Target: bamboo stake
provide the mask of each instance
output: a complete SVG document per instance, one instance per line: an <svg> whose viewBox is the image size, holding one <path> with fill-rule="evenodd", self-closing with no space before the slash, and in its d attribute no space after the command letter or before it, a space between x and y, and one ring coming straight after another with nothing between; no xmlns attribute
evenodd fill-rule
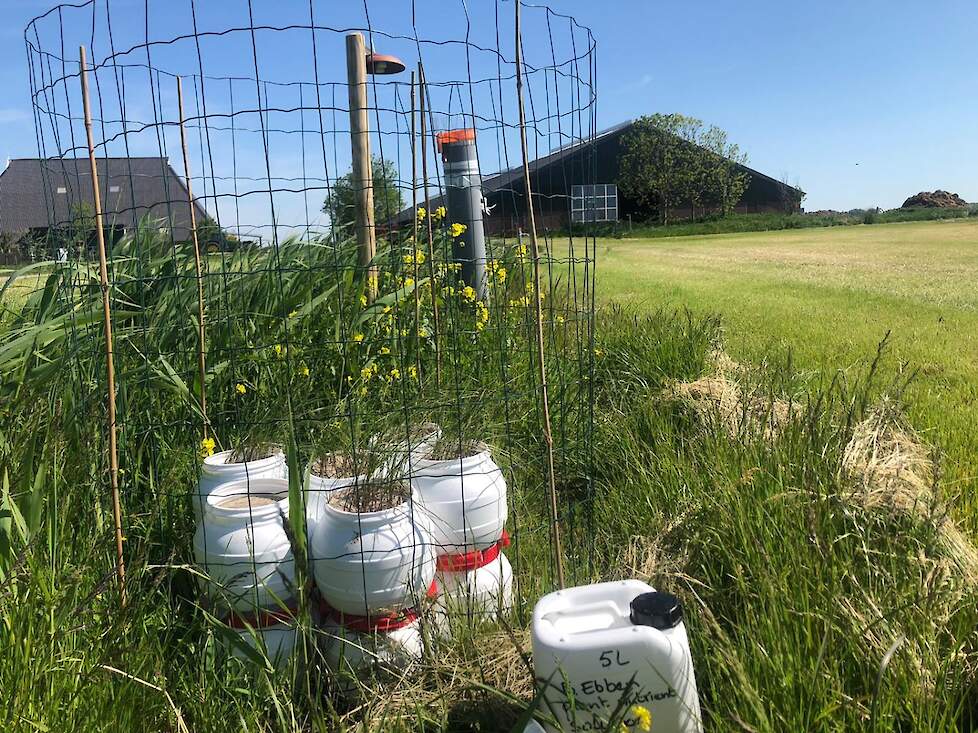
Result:
<svg viewBox="0 0 978 733"><path fill-rule="evenodd" d="M413 275L415 286L413 291L415 312L415 329L420 330L420 296L418 284L419 278L419 266L415 253L420 251L418 244L417 197L417 154L416 131L416 81L415 72L412 70L410 81L410 96L411 118L410 122L412 174L412 204L413 220L412 251ZM420 347L416 352L416 368L420 369Z"/></svg>
<svg viewBox="0 0 978 733"><path fill-rule="evenodd" d="M545 360L540 273L540 258L530 184L529 163L523 95L523 68L521 37L521 0L515 0L515 44L516 80L523 176L529 219L531 254L533 262L533 271L537 346L539 354L538 366L544 424L543 429L546 446L553 550L559 588L565 587L564 571L559 529L559 519L556 493L552 434Z"/></svg>
<svg viewBox="0 0 978 733"><path fill-rule="evenodd" d="M105 241L103 227L103 217L97 169L90 104L85 46L80 46L80 73L85 125L93 190L96 235L99 259L100 285L102 296L107 372L110 481L112 497L116 550L116 572L122 606L126 606L125 571L120 496L118 480L118 465L114 358L110 299Z"/></svg>
<svg viewBox="0 0 978 733"><path fill-rule="evenodd" d="M425 208L427 222L429 275L433 313L435 354L436 358L436 388L441 386L441 366L440 351L439 318L434 271L433 227L431 214L428 181L427 155L425 146L427 135L427 127L425 115L426 83L423 66L420 60L418 64L419 86L419 107L421 123L421 153Z"/></svg>
<svg viewBox="0 0 978 733"><path fill-rule="evenodd" d="M204 290L203 286L202 267L192 186L192 181L186 137L182 87L182 78L177 76L177 91L180 133L190 216L190 227L194 250L198 305L198 374L200 385L199 400L203 421L203 438L208 438L209 421L207 415L205 380L206 376L206 358Z"/></svg>

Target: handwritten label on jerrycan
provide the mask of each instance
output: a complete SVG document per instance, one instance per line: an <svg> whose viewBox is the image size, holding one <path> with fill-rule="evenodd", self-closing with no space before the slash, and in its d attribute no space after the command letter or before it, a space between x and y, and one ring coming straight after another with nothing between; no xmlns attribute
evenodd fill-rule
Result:
<svg viewBox="0 0 978 733"><path fill-rule="evenodd" d="M700 733L702 724L691 657L679 599L669 594L659 593L639 580L627 580L565 589L543 597L535 606L532 627L534 661L538 682L547 687L541 708L554 714L564 731L603 731L614 718L619 719L629 731L663 733Z"/></svg>

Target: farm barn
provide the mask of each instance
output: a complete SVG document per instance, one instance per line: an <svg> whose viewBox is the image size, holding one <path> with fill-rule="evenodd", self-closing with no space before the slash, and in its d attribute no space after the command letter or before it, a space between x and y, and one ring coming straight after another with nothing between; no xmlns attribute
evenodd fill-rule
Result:
<svg viewBox="0 0 978 733"><path fill-rule="evenodd" d="M50 230L69 229L78 217L90 216L93 197L88 157L80 158L28 158L11 160L0 176L0 233L9 237L31 236L34 240L45 240ZM117 239L147 215L160 220L169 227L174 241L187 241L190 237L190 215L186 185L165 157L111 157L98 159L100 191L106 229L112 232L111 240ZM198 227L211 220L203 208L195 199L195 214Z"/></svg>
<svg viewBox="0 0 978 733"><path fill-rule="evenodd" d="M578 223L591 216L589 197L594 196L593 221L606 222L633 220L642 221L654 218L657 213L618 193L617 185L622 139L636 121L630 120L595 135L593 140L569 145L530 162L530 175L538 226L546 228L565 228L570 217ZM528 226L521 164L510 169L483 179L483 191L491 213L485 220L488 233L511 233ZM746 213L779 211L790 212L799 211L803 192L756 170L743 166L737 166L749 175L749 184L735 211ZM670 209L671 218L682 218L689 215L689 210ZM404 211L398 218L399 225L410 221L411 211ZM440 198L432 201L434 206L440 205Z"/></svg>

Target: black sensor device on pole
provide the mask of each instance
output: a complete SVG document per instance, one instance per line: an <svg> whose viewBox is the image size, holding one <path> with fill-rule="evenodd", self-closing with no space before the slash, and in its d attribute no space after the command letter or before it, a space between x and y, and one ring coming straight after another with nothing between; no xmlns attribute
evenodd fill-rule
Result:
<svg viewBox="0 0 978 733"><path fill-rule="evenodd" d="M461 264L461 279L475 290L478 298L484 301L487 289L486 274L486 245L483 221L484 209L481 178L475 142L475 129L463 128L439 133L437 139L444 170L448 223L465 224L465 231L453 239L452 253L454 262Z"/></svg>

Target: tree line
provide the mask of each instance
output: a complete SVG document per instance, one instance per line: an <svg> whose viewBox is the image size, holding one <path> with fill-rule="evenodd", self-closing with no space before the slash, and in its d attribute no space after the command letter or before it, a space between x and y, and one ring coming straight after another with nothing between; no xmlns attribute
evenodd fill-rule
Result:
<svg viewBox="0 0 978 733"><path fill-rule="evenodd" d="M695 217L697 209L718 211L725 217L739 203L750 181L749 175L743 169L748 157L736 145L729 142L726 132L715 126L706 127L701 120L674 113L648 115L638 119L623 137L619 165L618 190L644 207L656 210L662 223L669 224L670 209L689 207L691 219Z"/></svg>

